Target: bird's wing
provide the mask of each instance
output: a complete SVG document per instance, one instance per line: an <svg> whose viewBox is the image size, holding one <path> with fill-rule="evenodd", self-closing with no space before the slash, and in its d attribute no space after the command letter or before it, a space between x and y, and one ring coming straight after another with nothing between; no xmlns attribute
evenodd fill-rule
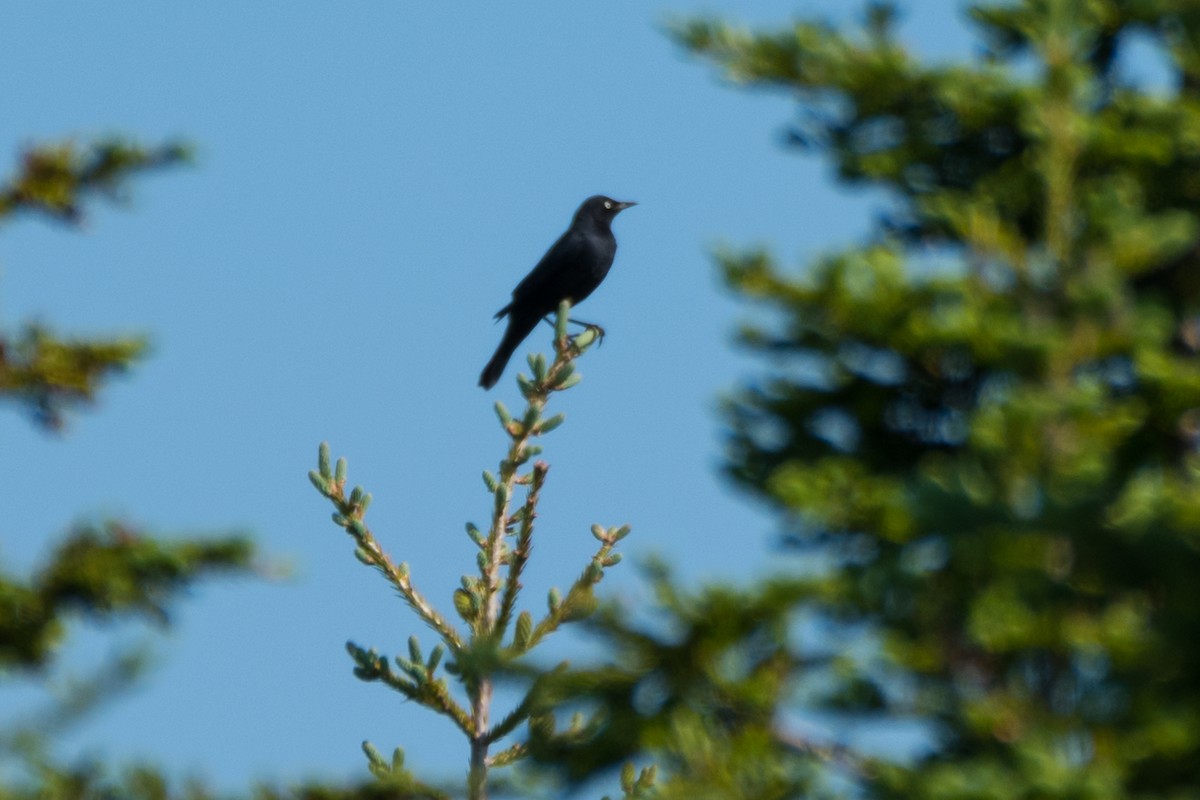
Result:
<svg viewBox="0 0 1200 800"><path fill-rule="evenodd" d="M532 270L514 289L512 295L514 303L520 303L523 299L541 295L550 295L557 294L554 288L555 284L562 283L584 255L585 247L585 239L574 230L568 230L556 241Z"/></svg>

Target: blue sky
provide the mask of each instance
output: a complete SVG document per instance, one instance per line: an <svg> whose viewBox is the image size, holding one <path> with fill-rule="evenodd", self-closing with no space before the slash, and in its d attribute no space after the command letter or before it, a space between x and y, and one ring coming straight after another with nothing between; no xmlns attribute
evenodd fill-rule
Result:
<svg viewBox="0 0 1200 800"><path fill-rule="evenodd" d="M288 578L206 584L179 608L171 635L155 643L159 665L140 691L118 702L68 740L69 751L154 760L232 790L252 780L365 775L359 742L404 746L417 769L454 776L465 763L467 750L446 721L351 676L344 640L397 653L420 626L375 574L360 566L305 476L325 439L375 497L369 520L391 555L409 562L419 586L442 607L475 556L462 525L485 520L489 501L478 475L498 462L505 439L490 408L496 398L518 406L513 376L529 349L548 345L549 327L530 339L492 393L476 388L477 375L503 332L491 317L567 223L581 199L597 191L640 202L614 224L620 248L609 280L579 311L610 333L580 364L584 383L554 402L568 422L545 440L549 472L525 598L536 611L550 586L568 584L593 550L589 524L632 524L626 560L601 587L604 594L641 598L635 556L661 555L688 580L744 581L788 564L773 547L774 520L721 480L718 397L758 369L729 344L737 322L753 313L722 291L709 253L716 244L766 245L789 264L850 244L866 232L878 197L836 189L825 166L780 146L795 107L787 95L734 89L667 39L662 26L674 17L711 12L750 24L781 24L797 14L842 17L861 4L838 2L650 2L486 4L217 2L188 7L135 0L121 4L11 2L0 6L0 95L6 99L0 153L9 166L28 142L121 133L149 142L180 137L196 145L196 165L137 180L127 206L95 208L82 232L32 220L0 228L0 325L34 318L77 333L147 332L154 354L58 438L40 433L12 409L0 409L1 556L8 568L28 568L74 520L120 514L164 535L239 530L253 534L270 565L288 567ZM943 57L969 53L956 2L907 2L902 38L921 54ZM81 672L116 638L137 641L146 630L86 632L70 654Z"/></svg>

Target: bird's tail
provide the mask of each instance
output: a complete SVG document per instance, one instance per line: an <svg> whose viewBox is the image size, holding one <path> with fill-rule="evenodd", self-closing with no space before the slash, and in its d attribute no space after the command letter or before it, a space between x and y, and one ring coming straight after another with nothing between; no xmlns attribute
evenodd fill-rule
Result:
<svg viewBox="0 0 1200 800"><path fill-rule="evenodd" d="M479 385L486 390L492 388L499 380L514 351L538 324L540 318L535 316L531 319L514 317L510 315L506 331L496 351L482 371L479 381Z"/></svg>

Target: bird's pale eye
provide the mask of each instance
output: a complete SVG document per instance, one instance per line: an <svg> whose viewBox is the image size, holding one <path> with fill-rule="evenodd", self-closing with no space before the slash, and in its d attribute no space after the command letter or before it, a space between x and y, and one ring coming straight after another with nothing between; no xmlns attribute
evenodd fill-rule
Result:
<svg viewBox="0 0 1200 800"><path fill-rule="evenodd" d="M607 210L612 208L612 202L607 200L604 202L604 206Z"/></svg>

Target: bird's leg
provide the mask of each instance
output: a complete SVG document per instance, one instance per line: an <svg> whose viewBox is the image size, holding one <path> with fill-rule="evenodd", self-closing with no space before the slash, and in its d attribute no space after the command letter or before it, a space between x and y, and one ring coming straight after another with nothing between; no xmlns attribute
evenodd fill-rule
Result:
<svg viewBox="0 0 1200 800"><path fill-rule="evenodd" d="M595 331L597 347L601 345L606 333L604 328L596 324L583 321L571 318L568 318L568 323L578 325L588 330ZM548 314L546 317L543 317L543 321L554 327L555 323Z"/></svg>
<svg viewBox="0 0 1200 800"><path fill-rule="evenodd" d="M568 317L568 323L582 326L586 328L600 328L600 326L573 319ZM549 314L541 319L553 327L555 325L555 321Z"/></svg>

